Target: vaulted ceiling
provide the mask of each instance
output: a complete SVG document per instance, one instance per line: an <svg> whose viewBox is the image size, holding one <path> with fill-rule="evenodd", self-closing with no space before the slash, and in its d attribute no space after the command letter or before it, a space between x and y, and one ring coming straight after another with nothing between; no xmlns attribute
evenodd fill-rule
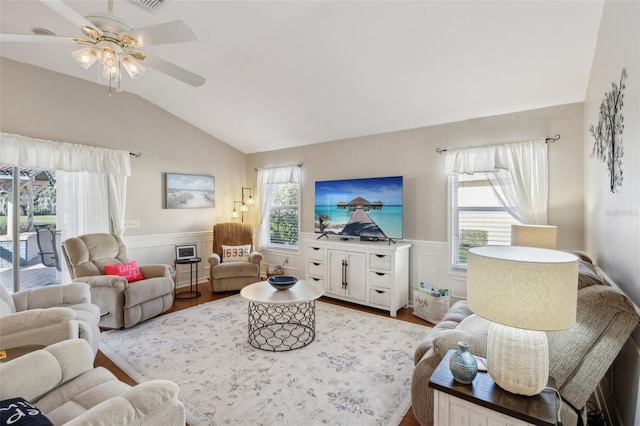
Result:
<svg viewBox="0 0 640 426"><path fill-rule="evenodd" d="M601 1L215 1L167 0L152 13L126 0L114 0L113 12L133 29L181 19L195 32L198 41L148 47L149 52L207 78L203 86L194 88L150 68L138 81L123 77L123 89L153 103L245 153L250 153L419 127L567 103L584 101L603 5ZM0 56L105 85L98 66L86 71L79 67L69 53L79 47L71 43L32 43L2 42ZM79 28L37 0L1 0L0 5L0 33L31 34L32 27L41 27L63 36L84 37ZM107 10L107 0L63 1L82 16Z"/></svg>

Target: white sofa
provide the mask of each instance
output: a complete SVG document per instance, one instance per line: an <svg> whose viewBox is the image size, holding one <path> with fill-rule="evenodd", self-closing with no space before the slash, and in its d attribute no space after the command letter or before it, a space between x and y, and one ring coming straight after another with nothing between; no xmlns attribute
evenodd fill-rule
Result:
<svg viewBox="0 0 640 426"><path fill-rule="evenodd" d="M100 312L98 307L91 303L91 295L89 285L85 283L74 283L62 285L52 285L11 294L0 284L0 348L4 350L26 345L40 345L47 346L66 339L80 338L86 340L91 346L94 356L98 351L100 332L98 325L100 318Z"/></svg>
<svg viewBox="0 0 640 426"><path fill-rule="evenodd" d="M30 353L0 365L0 400L22 397L38 409L55 425L118 425L181 426L186 423L184 404L178 399L179 387L173 382L165 380L152 380L132 387L120 381L109 371L103 367L93 368L93 356L90 346L82 338L64 341Z"/></svg>

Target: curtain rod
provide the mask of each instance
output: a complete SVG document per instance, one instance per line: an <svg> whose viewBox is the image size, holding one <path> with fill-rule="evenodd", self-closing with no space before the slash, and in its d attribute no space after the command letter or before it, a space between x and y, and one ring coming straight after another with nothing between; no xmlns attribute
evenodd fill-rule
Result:
<svg viewBox="0 0 640 426"><path fill-rule="evenodd" d="M549 137L545 138L545 142L548 143L553 143L561 138L559 134L557 134L553 137ZM441 154L448 151L449 148L446 148L442 149L438 147L435 149L437 153ZM493 146L491 145L485 145L488 146Z"/></svg>
<svg viewBox="0 0 640 426"><path fill-rule="evenodd" d="M129 154L134 157L137 158L141 157L142 154L140 152L136 153L130 152Z"/></svg>
<svg viewBox="0 0 640 426"><path fill-rule="evenodd" d="M283 167L290 167L294 165L283 165L284 166L279 166L263 168L264 169L278 168ZM297 163L299 164L295 164L295 166L299 167L300 169L303 165L303 163ZM254 169L256 172L260 170L259 168L254 168Z"/></svg>

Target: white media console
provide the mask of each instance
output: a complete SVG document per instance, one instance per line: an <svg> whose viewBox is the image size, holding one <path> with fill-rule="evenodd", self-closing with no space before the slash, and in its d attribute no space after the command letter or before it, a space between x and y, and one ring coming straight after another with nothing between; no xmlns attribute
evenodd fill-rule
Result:
<svg viewBox="0 0 640 426"><path fill-rule="evenodd" d="M316 240L306 243L304 263L308 280L318 282L323 286L326 296L390 311L390 316L395 317L398 309L408 306L409 280L409 249L411 244L406 243L368 242L354 241Z"/></svg>

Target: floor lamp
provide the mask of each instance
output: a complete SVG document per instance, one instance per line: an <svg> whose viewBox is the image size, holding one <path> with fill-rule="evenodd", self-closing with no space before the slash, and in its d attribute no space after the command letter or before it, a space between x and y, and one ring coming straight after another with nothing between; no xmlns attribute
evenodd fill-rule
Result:
<svg viewBox="0 0 640 426"><path fill-rule="evenodd" d="M489 374L500 387L512 393L524 395L535 395L541 392L547 384L549 372L548 347L545 331L562 330L574 325L576 318L578 258L573 254L544 248L513 246L485 246L469 249L467 280L467 299L469 307L476 314L492 321L488 331L487 352L487 365Z"/></svg>

